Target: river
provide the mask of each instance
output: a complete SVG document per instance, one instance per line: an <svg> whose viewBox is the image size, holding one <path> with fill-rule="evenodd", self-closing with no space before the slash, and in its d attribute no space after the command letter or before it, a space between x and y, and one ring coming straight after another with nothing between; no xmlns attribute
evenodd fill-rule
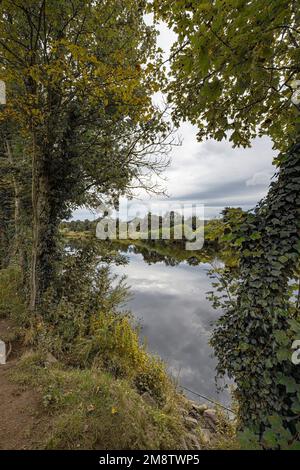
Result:
<svg viewBox="0 0 300 470"><path fill-rule="evenodd" d="M190 265L185 261L175 265L163 261L147 259L133 247L128 247L126 254L128 258L128 264L124 266L117 266L113 268L116 274L127 276L127 283L131 288L132 298L129 302L129 307L141 326L141 333L146 338L149 350L159 355L167 364L170 372L180 385L227 405L230 401L228 390L218 391L215 381L215 372L216 361L213 355L213 351L209 344L209 339L214 323L221 313L213 309L210 303L206 298L206 292L211 290L211 283L207 273L211 267L208 263L201 263L197 265ZM188 393L193 399L198 398Z"/></svg>

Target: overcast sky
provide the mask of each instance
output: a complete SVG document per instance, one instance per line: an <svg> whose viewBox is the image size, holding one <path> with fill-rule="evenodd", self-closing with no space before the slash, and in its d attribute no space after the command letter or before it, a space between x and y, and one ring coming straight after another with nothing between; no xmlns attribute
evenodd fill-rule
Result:
<svg viewBox="0 0 300 470"><path fill-rule="evenodd" d="M205 217L217 216L225 206L237 206L247 209L252 207L266 194L269 183L275 171L272 162L274 155L271 142L268 138L256 139L250 149L232 149L230 143L211 140L201 143L196 140L197 128L187 123L183 123L178 132L182 139L182 146L174 148L171 154L171 164L165 174L166 179L165 186L171 200L198 201L206 205ZM164 25L160 25L159 45L165 52L165 56L169 57L169 49L177 36ZM74 218L94 218L88 210L80 209L74 212Z"/></svg>

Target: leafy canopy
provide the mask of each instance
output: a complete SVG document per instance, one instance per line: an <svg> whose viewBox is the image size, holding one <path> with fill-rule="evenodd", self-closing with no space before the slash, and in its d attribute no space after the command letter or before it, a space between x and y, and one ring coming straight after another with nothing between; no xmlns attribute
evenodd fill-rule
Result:
<svg viewBox="0 0 300 470"><path fill-rule="evenodd" d="M270 135L276 148L285 149L294 141L297 131L295 124L299 120L297 108L290 103L293 92L291 85L293 80L300 78L300 28L299 23L300 17L299 2L288 0L275 1L255 0L210 0L154 0L153 5L158 19L163 19L179 36L173 47L171 58L171 70L173 78L167 89L170 100L177 104L174 114L175 120L186 119L199 126L199 140L208 137L221 140L229 135L234 146L249 146L251 139L258 135Z"/></svg>
<svg viewBox="0 0 300 470"><path fill-rule="evenodd" d="M33 145L40 161L45 163L47 176L50 180L51 192L58 207L96 203L96 195L100 193L111 195L126 190L135 179L139 185L149 183L144 180L145 173L164 169L167 160L163 158L165 151L160 145L160 141L166 142L169 126L163 123L162 115L152 106L151 95L158 90L160 74L154 66L157 56L155 29L146 25L143 18L145 1L122 0L96 1L63 0L56 2L29 0L24 1L4 0L0 6L0 78L6 82L7 94L7 105L0 108L0 125L14 127L13 135L5 129L6 137L13 141L17 135L23 138L24 151L29 161L33 159Z"/></svg>

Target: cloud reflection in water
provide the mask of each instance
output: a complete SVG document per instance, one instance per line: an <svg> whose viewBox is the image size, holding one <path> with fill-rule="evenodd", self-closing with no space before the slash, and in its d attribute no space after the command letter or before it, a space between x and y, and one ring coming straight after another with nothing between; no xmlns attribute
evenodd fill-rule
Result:
<svg viewBox="0 0 300 470"><path fill-rule="evenodd" d="M215 384L215 362L212 349L208 343L213 323L221 313L215 311L206 299L206 292L211 289L210 281L206 274L210 267L207 263L192 267L186 263L181 263L176 266L166 266L164 262L148 265L141 254L128 252L129 264L125 266L115 267L114 272L127 275L127 282L131 289L133 296L129 303L129 307L142 326L142 334L146 337L149 348L152 352L156 353L166 361L173 376L178 379L181 384L206 396L214 398L223 403L228 403L229 399L226 390L218 393Z"/></svg>

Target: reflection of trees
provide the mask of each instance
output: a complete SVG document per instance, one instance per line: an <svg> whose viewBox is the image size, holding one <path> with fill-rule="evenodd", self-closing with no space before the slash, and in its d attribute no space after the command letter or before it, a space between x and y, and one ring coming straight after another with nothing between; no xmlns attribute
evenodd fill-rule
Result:
<svg viewBox="0 0 300 470"><path fill-rule="evenodd" d="M65 240L64 247L65 247L64 254L66 258L73 255L77 256L81 253L89 253L90 258L90 262L97 260L100 263L112 264L119 265L123 265L128 264L128 258L120 253L126 253L128 249L120 250L120 247L108 241L104 241L87 239L69 239Z"/></svg>
<svg viewBox="0 0 300 470"><path fill-rule="evenodd" d="M174 266L179 265L180 261L175 259L175 258L164 254L158 253L158 252L154 250L148 249L145 247L140 247L134 246L133 245L132 250L134 253L138 253L142 255L145 262L150 265L153 264L160 262L164 262L167 266Z"/></svg>
<svg viewBox="0 0 300 470"><path fill-rule="evenodd" d="M185 261L189 266L196 266L202 263L209 263L217 257L225 262L223 259L222 253L209 247L200 251L187 251L185 248L185 243L181 240L177 241L163 240L156 241L152 240L144 241L132 241L132 245L125 244L119 241L102 241L101 246L108 250L121 253L128 253L141 254L148 265L162 262L167 266L176 266Z"/></svg>
<svg viewBox="0 0 300 470"><path fill-rule="evenodd" d="M202 262L196 257L193 256L187 259L187 263L192 266L195 266L200 264Z"/></svg>

